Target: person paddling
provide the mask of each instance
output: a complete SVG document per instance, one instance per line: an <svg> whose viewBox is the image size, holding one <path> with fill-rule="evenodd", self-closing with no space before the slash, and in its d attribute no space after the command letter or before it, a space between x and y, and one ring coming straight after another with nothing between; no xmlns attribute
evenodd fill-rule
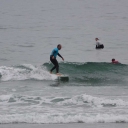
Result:
<svg viewBox="0 0 128 128"><path fill-rule="evenodd" d="M56 49L55 47L52 51L52 52L50 56L50 60L53 64L54 66L50 71L51 74L53 70L56 69L56 74L59 75L60 75L59 72L59 65L57 59L56 60L57 55L62 58L63 62L64 60L64 58L60 55L58 51L61 50L62 46L61 44L58 44Z"/></svg>
<svg viewBox="0 0 128 128"><path fill-rule="evenodd" d="M113 58L112 61L113 64L118 64L119 62Z"/></svg>

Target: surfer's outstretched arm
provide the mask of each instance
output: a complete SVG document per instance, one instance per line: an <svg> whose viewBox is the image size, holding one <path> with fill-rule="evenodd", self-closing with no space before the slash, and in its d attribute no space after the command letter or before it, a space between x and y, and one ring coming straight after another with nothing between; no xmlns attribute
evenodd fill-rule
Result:
<svg viewBox="0 0 128 128"><path fill-rule="evenodd" d="M64 59L58 52L58 56L62 58L63 62L64 60Z"/></svg>

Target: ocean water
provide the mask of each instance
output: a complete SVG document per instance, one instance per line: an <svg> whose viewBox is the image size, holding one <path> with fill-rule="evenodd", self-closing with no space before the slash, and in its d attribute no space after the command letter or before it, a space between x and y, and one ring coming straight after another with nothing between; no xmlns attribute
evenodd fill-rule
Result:
<svg viewBox="0 0 128 128"><path fill-rule="evenodd" d="M0 124L21 123L44 123L48 124L57 123L128 123L128 60L127 56L128 52L128 35L127 37L128 29L128 0L56 0L24 0L20 1L14 0L0 0ZM64 62L58 57L61 73L69 75L69 81L64 81L58 80L56 76L49 73L49 71L53 66L50 62L49 57L51 52L59 43L63 45L60 54L64 57L65 61ZM105 47L103 50L95 50L95 38L98 37ZM117 64L111 64L111 59L113 58L117 59L121 63Z"/></svg>

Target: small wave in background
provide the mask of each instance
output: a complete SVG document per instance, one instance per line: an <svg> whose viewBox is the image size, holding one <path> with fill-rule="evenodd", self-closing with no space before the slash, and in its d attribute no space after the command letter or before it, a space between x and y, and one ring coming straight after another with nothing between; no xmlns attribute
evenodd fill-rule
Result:
<svg viewBox="0 0 128 128"><path fill-rule="evenodd" d="M0 119L0 123L73 123L71 122L80 123L92 123L97 122L95 123L116 122L120 123L124 122L128 122L128 119L127 112L124 114L116 113L121 109L126 109L128 106L128 102L124 100L118 99L113 99L96 97L89 95L86 94L78 95L71 97L50 97L42 96L44 97L38 96L32 96L15 94L11 95L1 95L0 98L0 106L1 112ZM10 112L6 113L6 111L8 108Z"/></svg>

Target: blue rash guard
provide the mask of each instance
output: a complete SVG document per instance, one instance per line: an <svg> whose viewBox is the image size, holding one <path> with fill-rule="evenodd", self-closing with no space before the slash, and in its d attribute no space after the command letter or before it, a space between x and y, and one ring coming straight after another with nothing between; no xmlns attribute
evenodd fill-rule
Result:
<svg viewBox="0 0 128 128"><path fill-rule="evenodd" d="M58 48L54 48L50 56L50 57L53 56L56 58L58 54L59 57L64 58L58 53L59 49Z"/></svg>
<svg viewBox="0 0 128 128"><path fill-rule="evenodd" d="M59 52L58 48L54 48L51 54L51 56L54 56L56 58L58 54L58 50Z"/></svg>

